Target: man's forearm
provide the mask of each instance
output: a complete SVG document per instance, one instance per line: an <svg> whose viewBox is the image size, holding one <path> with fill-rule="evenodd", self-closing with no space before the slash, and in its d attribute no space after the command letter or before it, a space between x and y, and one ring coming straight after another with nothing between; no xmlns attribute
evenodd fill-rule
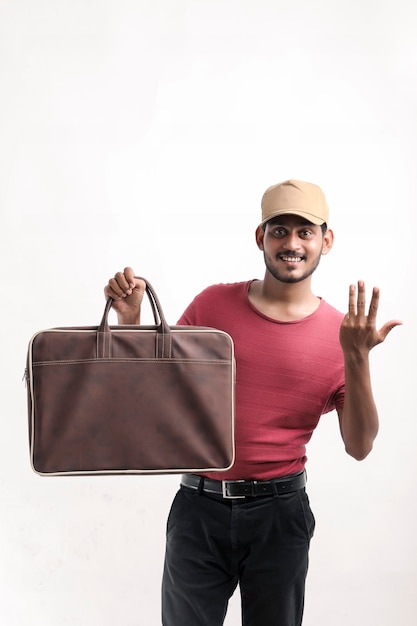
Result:
<svg viewBox="0 0 417 626"><path fill-rule="evenodd" d="M378 432L379 422L377 409L373 398L368 355L345 356L345 381L346 387L344 404L340 426L347 453L359 460L364 459L372 449L374 440Z"/></svg>

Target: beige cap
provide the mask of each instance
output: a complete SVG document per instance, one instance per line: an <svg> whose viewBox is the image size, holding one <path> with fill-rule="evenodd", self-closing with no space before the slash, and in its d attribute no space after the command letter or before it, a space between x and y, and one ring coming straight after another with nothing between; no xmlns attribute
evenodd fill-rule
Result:
<svg viewBox="0 0 417 626"><path fill-rule="evenodd" d="M329 215L329 209L323 192L320 187L314 184L297 180L291 179L268 188L263 195L261 204L262 210L262 225L274 217L281 214L294 214L302 217L314 224L319 225L324 223L328 223Z"/></svg>

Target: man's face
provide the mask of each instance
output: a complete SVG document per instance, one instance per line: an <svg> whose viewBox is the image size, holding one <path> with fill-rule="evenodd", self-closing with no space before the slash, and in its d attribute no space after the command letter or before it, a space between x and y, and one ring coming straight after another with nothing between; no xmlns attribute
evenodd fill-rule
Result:
<svg viewBox="0 0 417 626"><path fill-rule="evenodd" d="M326 254L331 249L331 242L329 238L331 231L323 235L322 228L309 222L303 218L292 214L285 214L271 219L267 223L264 232L260 226L257 231L257 242L264 255L265 264L269 272L278 280L285 283L296 283L302 281L311 276L319 264L322 254Z"/></svg>

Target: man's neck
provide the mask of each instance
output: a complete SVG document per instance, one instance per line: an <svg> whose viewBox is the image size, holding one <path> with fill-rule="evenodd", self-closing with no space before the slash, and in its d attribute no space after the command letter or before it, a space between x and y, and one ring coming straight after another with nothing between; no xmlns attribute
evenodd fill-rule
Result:
<svg viewBox="0 0 417 626"><path fill-rule="evenodd" d="M314 295L311 289L311 280L307 279L298 283L284 283L277 280L271 276L266 275L263 281L255 281L251 284L249 292L249 299L253 305L260 311L269 317L282 321L292 321L306 317L314 312L318 307L320 303L320 299Z"/></svg>

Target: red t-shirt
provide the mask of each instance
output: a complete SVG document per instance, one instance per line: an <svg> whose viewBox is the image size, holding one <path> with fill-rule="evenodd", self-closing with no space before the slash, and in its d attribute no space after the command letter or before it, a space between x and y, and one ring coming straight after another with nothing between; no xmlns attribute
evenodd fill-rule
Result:
<svg viewBox="0 0 417 626"><path fill-rule="evenodd" d="M237 459L229 471L204 474L214 479L268 479L302 471L306 461L306 446L322 414L344 405L344 361L339 339L339 330L344 315L322 300L314 313L302 319L289 322L281 322L264 315L251 304L248 297L249 282L213 285L198 295L181 316L179 324L213 327L226 332L233 338L235 349L236 371L235 442Z"/></svg>

